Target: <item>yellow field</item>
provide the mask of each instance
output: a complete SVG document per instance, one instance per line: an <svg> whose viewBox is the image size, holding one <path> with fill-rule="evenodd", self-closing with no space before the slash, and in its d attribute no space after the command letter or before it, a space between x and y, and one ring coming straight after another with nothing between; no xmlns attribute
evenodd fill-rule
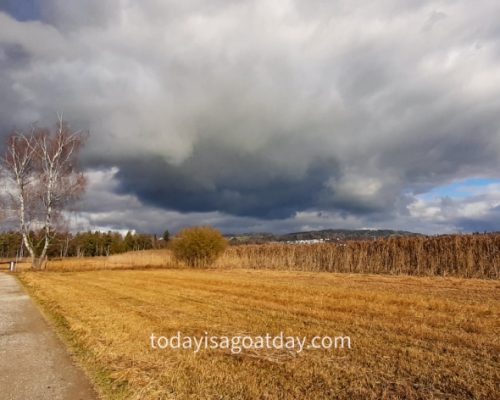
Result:
<svg viewBox="0 0 500 400"><path fill-rule="evenodd" d="M498 398L500 378L500 289L498 281L450 278L405 277L233 269L199 270L172 269L168 270L20 273L21 280L53 320L106 399L365 399ZM352 349L322 350L305 350L299 354L283 350L245 350L239 355L226 350L202 350L198 355L189 350L151 350L149 339L151 334L173 336L179 330L185 335L251 335L280 334L307 336L323 335L351 337Z"/></svg>
<svg viewBox="0 0 500 400"><path fill-rule="evenodd" d="M61 272L95 270L134 269L163 268L178 268L182 266L172 258L171 251L165 250L147 250L145 251L136 251L113 255L106 257L73 257L49 259L43 267L45 271L56 271ZM30 259L24 258L17 263L17 271L26 271L31 269Z"/></svg>
<svg viewBox="0 0 500 400"><path fill-rule="evenodd" d="M374 240L350 241L345 243L295 244L272 243L257 245L247 245L229 246L219 259L215 262L214 267L227 269L231 268L285 270L296 271L356 273L424 276L452 276L460 278L500 279L500 233L478 234L421 237L393 237ZM81 271L99 269L167 268L178 268L184 266L175 260L169 250L146 250L114 255L108 257L70 258L47 261L46 270L53 271ZM29 264L25 263L19 269L29 269Z"/></svg>

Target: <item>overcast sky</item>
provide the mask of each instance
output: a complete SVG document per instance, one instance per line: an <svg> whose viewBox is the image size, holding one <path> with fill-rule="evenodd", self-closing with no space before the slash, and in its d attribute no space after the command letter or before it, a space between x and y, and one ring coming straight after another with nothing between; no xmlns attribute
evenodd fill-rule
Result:
<svg viewBox="0 0 500 400"><path fill-rule="evenodd" d="M496 0L457 1L391 0L368 1L292 0L241 1L233 0L93 0L77 2L64 0L0 0L0 135L5 136L13 127L25 128L35 121L41 126L52 125L60 111L75 129L89 130L91 135L82 160L89 177L89 190L72 215L72 223L80 228L123 229L157 232L194 224L213 224L227 232L258 231L280 232L330 228L396 228L429 233L500 230L500 2Z"/></svg>

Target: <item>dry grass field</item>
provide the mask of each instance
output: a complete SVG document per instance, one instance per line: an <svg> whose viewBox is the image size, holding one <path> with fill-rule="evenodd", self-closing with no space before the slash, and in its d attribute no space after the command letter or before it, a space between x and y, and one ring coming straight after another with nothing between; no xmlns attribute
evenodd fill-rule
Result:
<svg viewBox="0 0 500 400"><path fill-rule="evenodd" d="M44 266L44 271L57 272L91 271L96 270L139 269L164 268L182 268L183 266L174 260L170 251L166 250L147 250L143 251L136 251L113 255L106 257L73 257L49 259ZM17 264L17 270L22 271L27 271L31 269L30 260L26 258L21 260Z"/></svg>
<svg viewBox="0 0 500 400"><path fill-rule="evenodd" d="M500 392L500 286L497 280L346 274L234 269L190 270L186 269L23 273L18 276L55 324L77 357L93 379L104 399L495 399ZM282 350L245 350L240 354L232 354L225 349L203 350L196 354L189 350L151 350L149 339L150 334L172 336L179 330L186 335L249 335L279 334L307 336L324 335L348 335L352 342L352 349L322 350L306 350L299 354Z"/></svg>
<svg viewBox="0 0 500 400"><path fill-rule="evenodd" d="M500 279L500 233L476 235L459 235L420 237L399 237L360 241L349 241L344 244L331 243L294 245L273 243L271 244L230 246L217 261L214 266L218 268L227 269L233 268L358 273L428 276L449 276L475 278ZM115 255L108 257L80 258L69 258L49 261L45 268L50 271L83 271L87 270L149 268L178 268L186 267L175 261L169 250L148 250ZM23 264L20 269L29 268L29 264Z"/></svg>

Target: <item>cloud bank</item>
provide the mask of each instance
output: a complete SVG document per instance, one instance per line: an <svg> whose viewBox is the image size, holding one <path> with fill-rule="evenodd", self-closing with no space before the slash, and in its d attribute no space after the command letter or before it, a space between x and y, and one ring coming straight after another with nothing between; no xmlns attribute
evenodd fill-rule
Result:
<svg viewBox="0 0 500 400"><path fill-rule="evenodd" d="M31 1L24 8L8 1L0 9L0 132L36 121L43 125L51 124L57 111L62 111L73 126L90 130L92 135L83 159L92 176L90 191L80 206L82 218L93 226L161 230L161 226L209 222L228 230L287 230L330 227L387 227L434 232L465 230L500 229L498 185L484 186L484 194L458 198L425 199L421 196L437 187L474 176L500 178L500 29L495 16L500 15L500 4L496 1L421 1L335 2L286 0L239 2L230 0L202 1L119 0L78 3L57 0Z"/></svg>

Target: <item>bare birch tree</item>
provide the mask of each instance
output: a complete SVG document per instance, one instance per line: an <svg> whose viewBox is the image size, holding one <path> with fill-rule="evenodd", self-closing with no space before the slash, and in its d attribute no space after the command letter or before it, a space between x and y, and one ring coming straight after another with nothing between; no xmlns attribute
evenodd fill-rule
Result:
<svg viewBox="0 0 500 400"><path fill-rule="evenodd" d="M8 138L5 154L2 160L2 169L10 181L10 188L11 199L19 221L19 229L23 239L23 243L31 256L33 269L41 269L46 259L49 246L56 230L56 225L63 217L63 211L73 201L79 198L86 188L86 180L77 163L79 154L85 142L86 134L79 131L72 131L67 123L60 117L54 130L38 128L33 128L29 134L15 132ZM34 230L41 230L41 242L35 243L30 232Z"/></svg>
<svg viewBox="0 0 500 400"><path fill-rule="evenodd" d="M7 183L11 197L12 203L15 207L19 221L19 229L23 238L23 243L30 254L34 264L35 258L34 247L29 237L30 226L29 219L29 214L30 205L34 197L34 171L36 147L34 134L35 129L28 135L18 132L11 135L7 140L6 150L2 165L5 175L12 181Z"/></svg>

